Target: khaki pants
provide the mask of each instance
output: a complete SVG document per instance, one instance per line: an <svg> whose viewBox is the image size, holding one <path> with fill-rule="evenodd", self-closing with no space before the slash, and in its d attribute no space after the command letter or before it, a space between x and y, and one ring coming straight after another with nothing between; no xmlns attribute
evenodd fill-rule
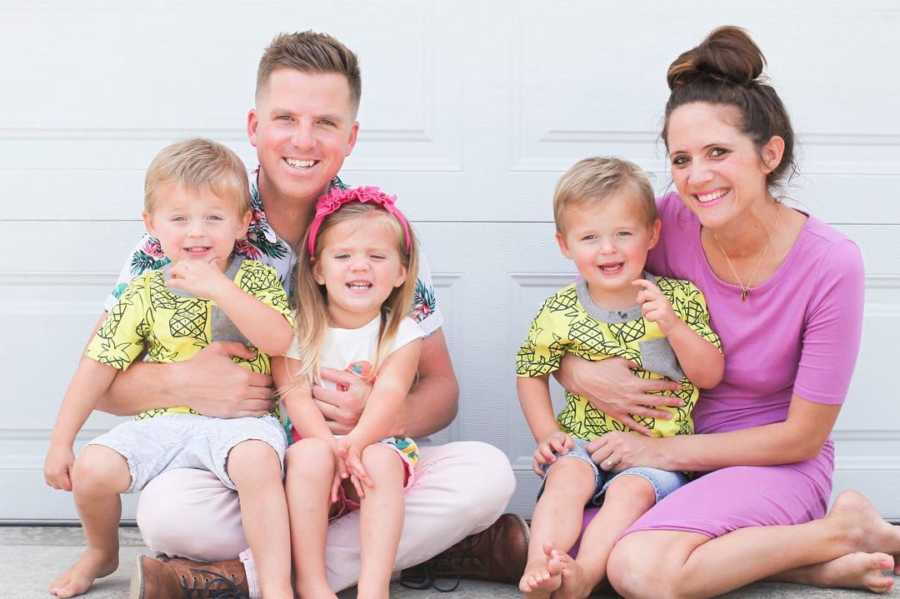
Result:
<svg viewBox="0 0 900 599"><path fill-rule="evenodd" d="M414 483L407 491L405 498L405 521L395 564L397 570L409 567L427 560L469 535L485 529L504 511L515 487L515 479L506 455L493 446L479 442L456 442L437 446L422 446ZM242 529L237 493L225 487L212 473L202 470L181 469L168 471L147 485L140 496L137 520L145 542L152 551L202 561L215 561L240 557L247 571L251 597L259 597L254 565ZM359 513L355 512L330 523L326 545L327 580L335 592L354 585L360 573Z"/></svg>

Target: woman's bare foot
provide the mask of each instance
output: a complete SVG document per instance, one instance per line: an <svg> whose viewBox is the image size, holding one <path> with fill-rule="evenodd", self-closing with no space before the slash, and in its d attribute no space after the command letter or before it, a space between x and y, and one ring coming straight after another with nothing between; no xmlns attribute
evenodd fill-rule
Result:
<svg viewBox="0 0 900 599"><path fill-rule="evenodd" d="M560 587L553 595L553 599L583 599L589 597L595 585L590 583L587 579L586 574L579 563L567 554L556 551L555 550L550 560L551 564L555 559L560 564L562 580Z"/></svg>
<svg viewBox="0 0 900 599"><path fill-rule="evenodd" d="M819 586L833 588L854 588L865 589L877 593L884 593L892 590L894 582L893 576L883 574L894 569L894 560L890 555L883 553L872 553L856 552L841 557L826 563L814 566L809 569L809 583Z"/></svg>
<svg viewBox="0 0 900 599"><path fill-rule="evenodd" d="M81 555L76 563L49 585L48 589L51 594L60 598L67 598L85 593L91 586L96 578L101 578L113 573L118 568L118 551L110 552L88 547Z"/></svg>
<svg viewBox="0 0 900 599"><path fill-rule="evenodd" d="M900 558L900 527L896 527L883 520L873 504L864 496L854 491L847 491L840 494L835 501L826 519L838 523L850 546L848 553L856 552L873 553L880 552L892 555L895 559ZM895 573L900 574L899 566Z"/></svg>
<svg viewBox="0 0 900 599"><path fill-rule="evenodd" d="M549 545L544 547L544 555L540 559L526 564L524 572L519 584L519 588L528 599L546 599L560 588L562 582L561 571L562 565L561 561L552 559L551 555L557 552Z"/></svg>

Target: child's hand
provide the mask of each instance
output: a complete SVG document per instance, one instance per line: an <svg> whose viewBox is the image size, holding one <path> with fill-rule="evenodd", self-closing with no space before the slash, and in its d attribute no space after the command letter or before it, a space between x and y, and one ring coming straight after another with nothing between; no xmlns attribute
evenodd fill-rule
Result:
<svg viewBox="0 0 900 599"><path fill-rule="evenodd" d="M644 318L652 322L656 322L663 333L667 335L671 330L680 320L674 312L671 304L654 283L644 279L638 279L633 282L634 285L640 288L636 301L640 304Z"/></svg>
<svg viewBox="0 0 900 599"><path fill-rule="evenodd" d="M183 260L174 264L171 270L171 277L167 283L171 288L183 290L197 297L209 299L216 299L226 286L231 283L222 271L215 260L208 262L201 260Z"/></svg>
<svg viewBox="0 0 900 599"><path fill-rule="evenodd" d="M365 496L365 487L373 488L374 484L365 469L361 459L361 455L363 447L353 441L350 436L346 436L337 440L337 446L336 453L338 460L343 462L346 471L359 497L362 498Z"/></svg>
<svg viewBox="0 0 900 599"><path fill-rule="evenodd" d="M46 457L44 467L45 481L51 488L72 491L71 472L75 458L71 446L55 445L51 445Z"/></svg>
<svg viewBox="0 0 900 599"><path fill-rule="evenodd" d="M533 470L538 476L543 477L544 473L543 467L556 461L557 456L565 454L574 446L572 439L565 433L561 431L555 431L539 443L533 455Z"/></svg>

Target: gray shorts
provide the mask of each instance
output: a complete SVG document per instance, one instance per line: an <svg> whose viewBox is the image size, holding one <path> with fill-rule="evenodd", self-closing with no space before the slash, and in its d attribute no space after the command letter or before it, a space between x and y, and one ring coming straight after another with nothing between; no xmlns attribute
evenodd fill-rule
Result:
<svg viewBox="0 0 900 599"><path fill-rule="evenodd" d="M577 459L590 465L594 474L595 482L595 491L588 505L598 506L602 504L603 495L614 479L624 475L637 476L647 480L654 490L657 502L686 483L688 479L681 473L646 467L634 467L616 472L610 472L600 469L587 451L588 441L571 436L574 446L568 453L558 456L558 460L566 458ZM538 496L543 492L547 470L553 465L544 465L545 478L541 485Z"/></svg>
<svg viewBox="0 0 900 599"><path fill-rule="evenodd" d="M278 420L271 415L228 419L189 414L175 414L125 422L92 440L88 444L109 447L126 459L131 477L128 493L140 491L154 478L171 469L188 468L209 470L227 487L235 491L235 486L227 472L227 462L230 450L243 441L258 440L269 444L276 453L284 471L284 456L286 449L286 435Z"/></svg>

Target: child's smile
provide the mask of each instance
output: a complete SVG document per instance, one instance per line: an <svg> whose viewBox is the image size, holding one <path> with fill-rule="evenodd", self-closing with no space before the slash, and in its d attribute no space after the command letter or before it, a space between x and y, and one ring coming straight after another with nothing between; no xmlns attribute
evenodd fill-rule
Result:
<svg viewBox="0 0 900 599"><path fill-rule="evenodd" d="M322 237L320 255L314 266L314 274L318 283L326 287L328 315L332 325L341 328L357 328L368 323L380 313L382 305L394 289L402 285L406 277L406 269L401 262L399 250L400 241L396 228L391 225L388 215L377 214L339 223L328 229Z"/></svg>
<svg viewBox="0 0 900 599"><path fill-rule="evenodd" d="M602 200L568 207L562 220L564 232L557 234L557 239L565 256L574 261L581 275L585 280L592 297L598 305L610 309L629 307L636 302L637 289L631 282L642 277L648 252L655 244L658 238L658 223L648 225L644 213L639 209L640 201L631 190L625 190Z"/></svg>

